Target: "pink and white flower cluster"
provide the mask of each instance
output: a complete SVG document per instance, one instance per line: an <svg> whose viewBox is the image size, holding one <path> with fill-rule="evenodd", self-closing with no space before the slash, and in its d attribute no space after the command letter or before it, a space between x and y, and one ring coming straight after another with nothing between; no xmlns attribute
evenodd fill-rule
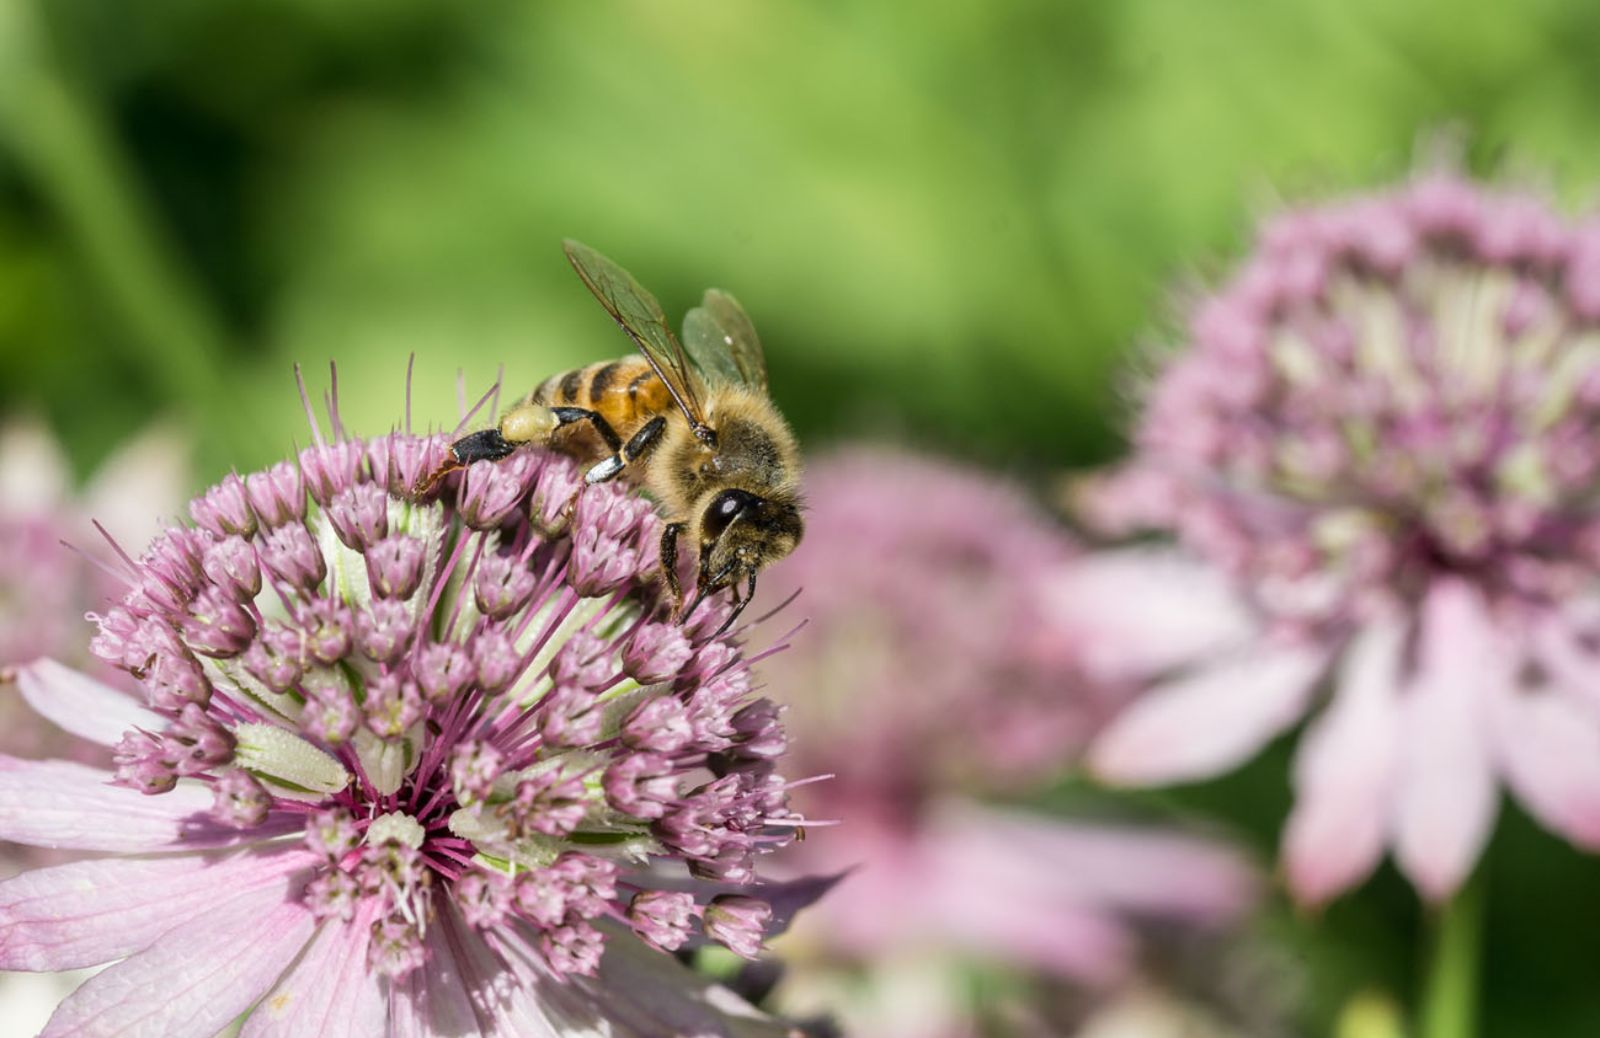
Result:
<svg viewBox="0 0 1600 1038"><path fill-rule="evenodd" d="M1454 174L1430 173L1387 193L1287 213L1266 226L1255 253L1222 289L1194 306L1184 349L1164 362L1145 399L1132 462L1087 495L1089 517L1105 526L1171 532L1185 553L1138 548L1075 570L1059 589L1059 609L1094 641L1106 673L1155 685L1098 740L1093 762L1113 782L1140 784L1198 779L1230 769L1307 715L1315 715L1295 759L1296 804L1283 838L1288 880L1301 899L1319 902L1361 881L1391 847L1400 867L1427 898L1446 899L1466 878L1492 830L1502 784L1546 825L1584 847L1600 847L1600 581L1600 514L1594 489L1600 470L1600 220L1570 223L1534 194L1482 187Z"/></svg>
<svg viewBox="0 0 1600 1038"><path fill-rule="evenodd" d="M48 660L21 669L20 686L33 707L72 733L114 748L115 774L68 762L0 758L0 838L111 856L27 873L0 886L0 969L63 970L116 961L60 1006L45 1035L140 1033L207 1038L244 1013L246 1035L464 1035L468 1034L777 1035L789 1033L664 954L706 938L753 956L775 915L754 873L755 858L788 841L799 821L775 767L787 741L771 703L753 697L750 667L735 635L717 635L726 607L711 605L686 626L668 624L655 575L658 518L645 500L616 486L585 487L571 460L534 453L471 468L425 499L411 489L444 457L446 439L395 433L362 441L340 435L264 471L230 476L190 504L195 525L169 528L127 572L129 591L98 619L94 652L139 681L142 703Z"/></svg>

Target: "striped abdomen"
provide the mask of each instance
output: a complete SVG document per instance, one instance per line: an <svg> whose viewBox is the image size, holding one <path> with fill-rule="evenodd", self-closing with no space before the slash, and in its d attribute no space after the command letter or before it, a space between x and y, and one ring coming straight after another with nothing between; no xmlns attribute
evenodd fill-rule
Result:
<svg viewBox="0 0 1600 1038"><path fill-rule="evenodd" d="M599 412L624 441L644 422L672 406L671 395L643 357L636 356L614 361L597 363L550 377L538 386L528 398L529 402L545 406L574 406Z"/></svg>

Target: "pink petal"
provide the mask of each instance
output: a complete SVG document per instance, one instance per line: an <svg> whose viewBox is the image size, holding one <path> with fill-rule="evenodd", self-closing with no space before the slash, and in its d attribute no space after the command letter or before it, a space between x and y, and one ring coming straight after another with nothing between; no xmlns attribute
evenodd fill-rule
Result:
<svg viewBox="0 0 1600 1038"><path fill-rule="evenodd" d="M245 853L222 857L194 855L85 861L26 873L0 884L0 969L45 971L79 968L113 961L144 949L172 928L207 913L225 912L240 898L249 897L253 905L264 887L276 888L284 898L295 881L293 873L314 863L316 857L302 850L287 848L261 853Z"/></svg>
<svg viewBox="0 0 1600 1038"><path fill-rule="evenodd" d="M1007 847L966 846L941 839L931 841L914 877L903 877L917 892L912 904L900 903L899 936L909 946L927 943L956 948L976 957L1020 964L1090 984L1103 985L1125 976L1133 961L1134 935L1109 906L1098 901L1066 877L1050 875L1049 870L1062 862L1031 862Z"/></svg>
<svg viewBox="0 0 1600 1038"><path fill-rule="evenodd" d="M1486 712L1493 697L1511 685L1515 657L1504 646L1479 592L1462 581L1437 584L1423 603L1418 668L1407 694L1403 712L1405 754L1401 757L1395 825L1397 863L1425 897L1437 901L1449 898L1469 874L1490 833L1497 808L1497 789L1489 747Z"/></svg>
<svg viewBox="0 0 1600 1038"><path fill-rule="evenodd" d="M1398 692L1406 629L1400 622L1376 623L1356 636L1342 665L1332 705L1307 733L1295 759L1296 801L1285 831L1282 850L1289 888L1302 903L1319 904L1365 879L1381 859L1388 834L1400 729Z"/></svg>
<svg viewBox="0 0 1600 1038"><path fill-rule="evenodd" d="M260 998L305 946L316 926L308 910L295 901L284 901L282 891L269 886L235 903L230 910L171 930L142 952L95 975L58 1008L41 1038L100 1038L111 1035L138 1035L165 1038L210 1038Z"/></svg>
<svg viewBox="0 0 1600 1038"><path fill-rule="evenodd" d="M1549 691L1520 690L1497 698L1494 737L1500 763L1512 788L1527 808L1543 823L1588 850L1600 849L1600 723L1591 709L1567 696Z"/></svg>
<svg viewBox="0 0 1600 1038"><path fill-rule="evenodd" d="M586 1006L590 1019L594 1019L594 1009L576 988L550 981L549 972L516 955L508 960L500 955L452 909L439 913L442 924L478 1018L486 1021L495 1038L576 1038L576 1029L556 1026L549 1017L554 1011L551 1003L557 998ZM546 996L553 989L556 996Z"/></svg>
<svg viewBox="0 0 1600 1038"><path fill-rule="evenodd" d="M1600 657L1591 651L1569 617L1555 615L1536 625L1532 633L1533 651L1538 661L1564 691L1587 702L1590 707L1600 709Z"/></svg>
<svg viewBox="0 0 1600 1038"><path fill-rule="evenodd" d="M1181 666L1213 657L1245 642L1257 626L1222 573L1175 550L1129 549L1088 554L1061 566L1044 581L1048 617L1078 647L1086 668L1103 678L1147 680Z"/></svg>
<svg viewBox="0 0 1600 1038"><path fill-rule="evenodd" d="M487 1033L480 1028L465 975L454 946L458 934L442 918L429 927L425 939L429 957L426 967L409 975L396 986L391 1001L391 1033L394 1038L481 1038ZM484 949L485 960L489 953Z"/></svg>
<svg viewBox="0 0 1600 1038"><path fill-rule="evenodd" d="M483 1031L498 1038L577 1038L576 1033L558 1028L552 1023L544 989L552 987L562 998L583 1000L572 986L553 983L542 966L534 967L514 956L506 960L490 949L480 933L467 925L452 905L442 903L429 943L441 941L450 948L462 988ZM429 1038L457 1038L457 1032L443 1025L453 1017L458 1019L461 1007L452 994L449 1006L428 1005L433 1030ZM437 992L431 985L431 977L422 978L426 999L431 1000Z"/></svg>
<svg viewBox="0 0 1600 1038"><path fill-rule="evenodd" d="M1257 872L1238 852L1221 842L1169 830L1069 823L1028 814L961 804L939 811L926 830L925 840L941 843L946 861L963 860L974 883L994 893L989 897L1044 906L1055 900L1078 900L1144 916L1207 923L1225 922L1246 910L1257 895Z"/></svg>
<svg viewBox="0 0 1600 1038"><path fill-rule="evenodd" d="M49 659L40 659L18 670L18 684L23 697L35 711L65 731L105 746L114 746L125 732L137 726L157 732L165 727L163 718L139 704L134 698Z"/></svg>
<svg viewBox="0 0 1600 1038"><path fill-rule="evenodd" d="M1247 759L1269 740L1295 722L1304 711L1326 657L1322 650L1296 646L1268 648L1234 655L1199 672L1156 686L1135 702L1107 727L1091 748L1091 767L1108 783L1128 785L1160 784L1205 778L1224 772Z"/></svg>
<svg viewBox="0 0 1600 1038"><path fill-rule="evenodd" d="M183 784L167 794L148 796L110 784L111 774L92 767L64 761L29 761L0 754L0 839L41 847L127 853L203 849L255 842L290 830L293 819L275 820L245 832L219 826L208 817L214 798L204 786Z"/></svg>
<svg viewBox="0 0 1600 1038"><path fill-rule="evenodd" d="M606 926L607 943L598 978L573 981L573 994L584 994L583 1004L600 1010L579 1011L579 1003L550 986L542 996L564 1013L569 1027L592 1027L595 1034L627 1038L653 1038L663 1035L717 1036L721 1038L790 1038L794 1031L759 1012L726 988L683 966L673 956L650 949L631 934L614 926Z"/></svg>
<svg viewBox="0 0 1600 1038"><path fill-rule="evenodd" d="M324 924L309 947L287 975L283 976L247 1020L241 1038L383 1038L387 1029L387 1000L378 975L366 965L373 911L370 907L347 924L331 920Z"/></svg>
<svg viewBox="0 0 1600 1038"><path fill-rule="evenodd" d="M971 899L952 898L928 905L941 941L978 957L1022 964L1093 986L1107 985L1126 977L1134 959L1134 933L1106 907L1088 903L1068 904L1061 901L1045 906L1019 898L994 899L983 906Z"/></svg>

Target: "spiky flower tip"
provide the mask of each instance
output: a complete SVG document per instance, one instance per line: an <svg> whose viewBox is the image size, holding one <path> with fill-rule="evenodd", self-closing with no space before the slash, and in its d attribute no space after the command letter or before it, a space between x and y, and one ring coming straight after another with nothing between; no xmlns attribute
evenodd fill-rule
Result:
<svg viewBox="0 0 1600 1038"><path fill-rule="evenodd" d="M1427 895L1444 897L1458 885L1492 826L1498 773L1545 822L1587 846L1600 846L1600 722L1591 693L1600 658L1592 651L1600 543L1595 487L1600 468L1600 220L1570 224L1534 195L1484 187L1452 174L1429 173L1386 193L1288 213L1266 225L1253 257L1227 285L1194 308L1185 349L1163 365L1145 400L1133 463L1089 498L1103 520L1170 531L1225 579L1266 627L1254 656L1149 697L1105 737L1096 756L1108 776L1133 781L1199 777L1227 768L1304 714L1320 675L1339 663L1333 707L1311 735L1298 777L1303 796L1289 830L1290 877L1304 897L1317 901L1365 875L1393 834L1401 864ZM1229 619L1242 614L1208 592L1189 607L1190 629L1207 626L1226 644ZM1137 585L1158 601L1185 586L1170 560Z"/></svg>
<svg viewBox="0 0 1600 1038"><path fill-rule="evenodd" d="M0 888L0 968L64 969L137 953L93 979L57 1012L50 1034L88 1025L113 1030L153 998L134 979L189 972L181 1024L164 1008L162 1033L210 1034L256 1003L262 1032L323 1033L309 1023L331 1001L365 1021L422 1022L418 1033L453 1033L450 1020L518 1019L517 1034L600 1021L654 1035L655 1013L694 1034L777 1034L754 1020L736 1024L704 998L688 1009L666 1005L661 970L677 971L684 996L705 994L666 951L703 936L753 956L773 914L754 878L755 857L787 841L796 822L775 765L786 743L771 703L752 699L750 667L732 635L716 635L727 608L716 604L684 627L668 623L655 576L658 519L647 500L616 486L585 486L570 459L535 452L472 467L424 500L411 492L445 455L446 439L401 434L317 442L294 461L224 480L190 504L194 525L169 528L131 569L132 590L98 620L93 652L139 679L143 707L46 662L23 671L23 691L69 729L107 741L107 711L134 721L115 743L115 784L150 796L101 787L95 773L13 760L0 770L0 836L100 850L145 852L249 845L244 854L102 861L24 877ZM111 911L141 896L150 910L114 923ZM72 926L105 932L102 940L54 940Z"/></svg>

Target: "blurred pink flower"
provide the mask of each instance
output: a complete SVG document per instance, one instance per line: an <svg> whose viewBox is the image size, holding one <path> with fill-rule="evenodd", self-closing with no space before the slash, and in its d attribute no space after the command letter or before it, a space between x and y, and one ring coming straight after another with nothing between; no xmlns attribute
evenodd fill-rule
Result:
<svg viewBox="0 0 1600 1038"><path fill-rule="evenodd" d="M111 454L81 490L74 489L66 459L51 432L38 421L14 420L0 427L0 752L67 757L85 763L110 763L109 750L70 737L29 709L5 673L7 667L44 654L87 665L112 681L115 672L93 660L87 650L90 625L83 614L121 591L121 586L84 556L107 560L113 554L90 523L96 517L124 543L139 550L157 530L157 516L172 513L181 507L188 477L187 451L176 434L161 428L146 432ZM82 978L78 974L0 975L0 1015L27 1034L48 1015L43 1005L61 1001ZM69 860L73 853L37 849L0 841L0 878L25 868Z"/></svg>
<svg viewBox="0 0 1600 1038"><path fill-rule="evenodd" d="M80 492L73 489L66 459L49 429L35 421L15 421L0 428L0 752L71 756L82 762L109 763L109 753L67 736L26 707L5 669L40 656L56 657L87 668L100 677L131 689L133 681L94 660L87 650L91 627L84 614L120 594L123 586L92 560L110 565L113 553L91 523L96 519L125 544L138 551L157 532L157 516L175 513L183 503L188 475L187 452L177 435L161 428L145 433L111 455ZM10 874L23 863L62 860L63 855L0 843L0 875Z"/></svg>
<svg viewBox="0 0 1600 1038"><path fill-rule="evenodd" d="M142 702L49 660L23 667L19 681L29 704L72 733L115 749L114 774L73 763L0 756L0 838L109 856L26 873L0 885L0 969L55 971L115 961L59 1006L44 1035L141 1033L208 1038L245 1012L244 1035L787 1035L791 1032L680 965L668 951L707 936L750 956L796 900L790 887L754 885L754 857L785 842L797 821L775 767L784 743L775 712L750 699L750 667L733 635L715 635L728 606L712 604L687 628L658 622L654 509L623 488L583 486L569 459L527 453L450 478L440 498L416 499L409 491L443 456L443 438L394 435L316 443L295 462L224 480L189 505L196 526L170 527L128 573L130 591L99 619L95 653L138 679Z"/></svg>
<svg viewBox="0 0 1600 1038"><path fill-rule="evenodd" d="M120 593L122 587L87 559L110 561L113 554L91 524L96 519L123 544L138 552L157 531L159 516L174 514L182 505L188 478L188 454L177 435L161 428L147 432L112 454L80 492L72 488L70 471L60 447L47 428L38 422L18 421L0 427L0 667L47 655L89 665L87 610Z"/></svg>
<svg viewBox="0 0 1600 1038"><path fill-rule="evenodd" d="M1365 879L1388 848L1423 896L1447 899L1468 875L1492 829L1502 781L1540 821L1583 847L1600 848L1600 588L1600 517L1593 498L1600 464L1600 219L1570 226L1534 195L1488 189L1449 174L1428 174L1389 193L1289 213L1266 225L1255 254L1223 289L1194 306L1186 348L1166 362L1148 391L1131 464L1083 494L1088 517L1104 526L1174 532L1185 554L1146 548L1108 555L1073 569L1057 588L1059 614L1095 645L1097 673L1155 682L1096 742L1092 764L1109 781L1134 785L1199 779L1231 769L1317 708L1316 690L1329 678L1330 700L1308 729L1295 763L1296 802L1282 841L1288 881L1301 900L1318 903Z"/></svg>
<svg viewBox="0 0 1600 1038"><path fill-rule="evenodd" d="M1053 572L1076 558L1073 544L1019 490L1002 480L891 450L855 449L815 462L808 470L808 536L793 557L766 577L771 602L803 587L797 608L810 619L802 638L764 665L773 696L786 705L795 756L804 771L835 775L794 793L808 817L842 820L784 851L785 861L808 870L856 869L800 925L786 951L802 960L789 988L819 1003L857 985L819 990L828 969L866 968L868 993L842 1009L852 1033L927 1038L973 1033L955 974L961 963L989 962L1100 986L1124 977L1134 965L1134 921L1140 917L1214 924L1236 916L1252 898L1252 873L1238 856L1210 841L1159 830L1061 821L977 802L976 797L1028 791L1063 773L1118 700L1111 686L1088 681L1080 673L1082 645L1065 639L1047 622Z"/></svg>

